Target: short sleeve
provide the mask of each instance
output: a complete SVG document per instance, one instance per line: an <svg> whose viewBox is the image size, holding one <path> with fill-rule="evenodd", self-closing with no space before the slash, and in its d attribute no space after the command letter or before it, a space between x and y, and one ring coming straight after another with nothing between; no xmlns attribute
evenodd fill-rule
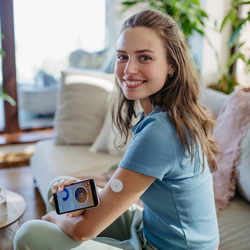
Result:
<svg viewBox="0 0 250 250"><path fill-rule="evenodd" d="M176 131L173 126L169 119L161 119L158 117L148 117L140 123L134 132L134 137L127 150L124 156L119 165L120 167L124 168L149 176L162 180L166 174L170 173L174 170L176 161Z"/></svg>

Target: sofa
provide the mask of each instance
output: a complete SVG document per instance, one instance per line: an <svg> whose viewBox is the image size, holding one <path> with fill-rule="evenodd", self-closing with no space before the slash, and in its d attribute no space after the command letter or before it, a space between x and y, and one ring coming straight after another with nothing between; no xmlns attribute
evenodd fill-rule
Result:
<svg viewBox="0 0 250 250"><path fill-rule="evenodd" d="M59 100L54 121L54 126L55 134L53 139L44 140L37 143L31 161L31 167L34 177L37 186L45 203L47 202L47 191L48 187L55 177L63 175L70 176L78 176L84 174L94 174L106 171L113 165L119 163L126 149L116 149L113 143L116 133L115 129L111 129L111 120L107 105L107 99L114 86L114 82L115 78L113 74L83 70L68 69L62 72L62 75ZM224 250L238 249L236 250L250 249L250 197L243 190L249 187L242 186L237 182L235 192L224 209L218 212L218 217L220 236L220 245L219 249ZM228 96L219 92L206 88L202 88L200 97L201 101L215 116L219 114L224 104L228 100ZM100 243L91 242L88 247L79 246L77 249L117 249L113 247L97 245ZM244 156L245 162L249 163L250 154L249 151ZM247 169L242 172L245 175L250 174L250 164ZM249 143L243 139L241 143ZM245 137L250 137L250 131Z"/></svg>

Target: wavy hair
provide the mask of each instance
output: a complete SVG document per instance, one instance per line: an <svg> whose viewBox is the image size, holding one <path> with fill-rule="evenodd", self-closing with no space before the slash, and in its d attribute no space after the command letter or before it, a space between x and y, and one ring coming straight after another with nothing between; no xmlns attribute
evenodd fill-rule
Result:
<svg viewBox="0 0 250 250"><path fill-rule="evenodd" d="M127 28L144 27L155 30L161 39L165 47L167 60L173 67L175 71L171 79L168 75L164 85L161 90L149 97L153 108L160 107L161 110L167 112L170 117L172 122L176 129L179 138L183 148L188 150L192 161L195 154L195 148L198 144L202 149L203 166L203 171L205 164L205 157L207 157L210 169L212 172L217 170L217 166L215 156L218 152L218 148L217 144L212 138L213 128L215 123L210 114L206 109L199 101L199 85L197 77L196 68L194 65L189 53L189 48L185 38L175 22L171 17L156 10L144 10L132 16L125 21L121 29L120 34ZM111 110L113 122L120 134L124 135L124 140L120 147L124 146L127 142L132 124L132 119L136 114L137 101L129 100L125 97L116 80L116 88L111 97Z"/></svg>

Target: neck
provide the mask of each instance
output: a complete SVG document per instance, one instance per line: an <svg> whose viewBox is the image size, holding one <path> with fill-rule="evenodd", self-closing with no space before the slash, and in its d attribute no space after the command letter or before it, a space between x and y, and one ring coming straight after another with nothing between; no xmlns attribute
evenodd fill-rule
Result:
<svg viewBox="0 0 250 250"><path fill-rule="evenodd" d="M144 111L144 117L148 116L153 110L153 108L150 102L148 101L150 100L141 100L139 101L141 106Z"/></svg>

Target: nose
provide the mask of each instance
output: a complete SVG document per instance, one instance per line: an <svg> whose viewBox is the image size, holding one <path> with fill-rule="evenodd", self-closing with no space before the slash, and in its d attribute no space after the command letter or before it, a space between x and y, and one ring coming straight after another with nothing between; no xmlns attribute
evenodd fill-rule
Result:
<svg viewBox="0 0 250 250"><path fill-rule="evenodd" d="M127 62L125 67L124 70L124 74L127 75L134 75L138 74L139 68L138 70L138 66L136 62L130 58Z"/></svg>

